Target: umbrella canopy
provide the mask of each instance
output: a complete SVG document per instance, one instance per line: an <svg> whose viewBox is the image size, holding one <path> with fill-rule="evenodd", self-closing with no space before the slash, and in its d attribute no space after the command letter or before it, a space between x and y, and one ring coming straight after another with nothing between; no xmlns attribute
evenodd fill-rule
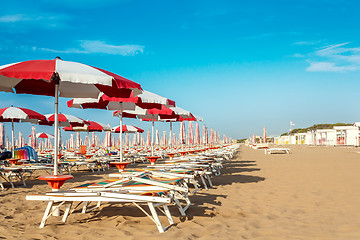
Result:
<svg viewBox="0 0 360 240"><path fill-rule="evenodd" d="M18 121L36 123L40 120L45 120L45 116L32 110L24 108L12 107L6 107L8 108L4 108L0 109L0 122L12 122L12 154L14 157L14 148L15 144L14 131L14 122L20 122Z"/></svg>
<svg viewBox="0 0 360 240"><path fill-rule="evenodd" d="M36 134L36 138L53 138L55 137L51 134L46 133L42 132Z"/></svg>
<svg viewBox="0 0 360 240"><path fill-rule="evenodd" d="M130 125L122 125L122 132L125 133L137 133L135 132L143 133L144 131L144 130L138 127ZM119 133L120 133L120 126L115 126L117 127L112 128L112 132Z"/></svg>
<svg viewBox="0 0 360 240"><path fill-rule="evenodd" d="M98 109L117 110L135 110L135 106L138 106L144 109L159 108L163 105L167 107L175 107L175 101L169 99L158 95L148 91L144 91L135 97L134 98L134 94L126 98L113 97L109 97L107 94L101 93L98 98L75 98L67 102L68 107L87 109L90 108Z"/></svg>
<svg viewBox="0 0 360 240"><path fill-rule="evenodd" d="M138 84L113 73L98 68L75 62L64 61L57 57L55 60L34 60L0 66L0 91L22 93L40 95L55 96L55 121L54 128L55 142L54 175L58 175L58 150L59 146L58 141L58 96L67 97L97 98L102 91L110 97L129 97L132 93L134 97L142 92L141 86Z"/></svg>
<svg viewBox="0 0 360 240"><path fill-rule="evenodd" d="M107 131L111 131L111 127L104 124L92 121L87 120L85 125L83 126L76 126L64 127L63 130L67 131L84 132L96 132Z"/></svg>
<svg viewBox="0 0 360 240"><path fill-rule="evenodd" d="M36 123L39 120L46 120L45 116L32 110L24 108L12 107L8 107L0 109L0 122L19 122L19 121Z"/></svg>
<svg viewBox="0 0 360 240"><path fill-rule="evenodd" d="M58 116L58 118L59 126L64 127L72 126L74 127L79 126L83 126L87 123L86 121L82 119L72 115L59 113ZM46 120L39 123L42 125L53 125L55 121L55 114L45 114Z"/></svg>
<svg viewBox="0 0 360 240"><path fill-rule="evenodd" d="M97 98L102 91L109 96L120 97L129 97L132 92L135 96L141 93L141 87L139 84L115 74L102 69L75 62L61 60L60 57L52 60L32 60L0 66L0 91L12 92L21 93L40 95L55 96L55 85L60 82L59 92L61 97L88 97Z"/></svg>
<svg viewBox="0 0 360 240"><path fill-rule="evenodd" d="M119 110L113 115L120 117L120 126L124 125L123 124L123 117L132 118L146 118L153 117L152 115L148 115L145 109L154 108L161 108L162 105L169 106L175 106L175 102L171 100L158 95L147 91L143 91L143 93L136 96L133 94L127 98L113 97L103 93L96 99L88 99L81 98L73 99L67 102L69 107L86 108L92 108L114 110ZM120 145L120 161L123 161L122 140L122 133L119 137ZM127 110L132 112L123 112ZM120 134L122 130L120 127Z"/></svg>

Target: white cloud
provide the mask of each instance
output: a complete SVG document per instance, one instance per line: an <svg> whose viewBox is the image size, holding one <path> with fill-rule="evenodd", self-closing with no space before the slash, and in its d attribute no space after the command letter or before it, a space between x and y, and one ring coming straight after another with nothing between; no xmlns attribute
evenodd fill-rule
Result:
<svg viewBox="0 0 360 240"><path fill-rule="evenodd" d="M316 50L315 51L305 55L308 59L307 60L310 64L310 66L306 68L306 71L313 72L343 72L356 71L360 70L360 47L347 47L351 42L346 42L344 43L329 45L325 46Z"/></svg>
<svg viewBox="0 0 360 240"><path fill-rule="evenodd" d="M322 71L329 72L339 72L352 71L357 70L355 66L336 66L336 64L331 62L311 62L309 67L306 68L306 71L311 72L318 72Z"/></svg>
<svg viewBox="0 0 360 240"><path fill-rule="evenodd" d="M321 42L322 41L318 40L316 41L299 41L294 43L294 45L299 45L308 46L315 45Z"/></svg>
<svg viewBox="0 0 360 240"><path fill-rule="evenodd" d="M24 28L31 26L42 27L52 27L50 28L56 27L60 27L64 26L64 25L69 18L68 16L63 15L59 15L51 13L39 13L25 14L19 13L17 14L16 14L0 16L0 24L1 24L6 27L13 29Z"/></svg>
<svg viewBox="0 0 360 240"><path fill-rule="evenodd" d="M31 20L30 18L23 14L16 14L12 15L8 15L0 17L0 22L3 23L11 23L27 21Z"/></svg>
<svg viewBox="0 0 360 240"><path fill-rule="evenodd" d="M144 49L144 46L136 45L121 45L119 46L106 44L105 42L99 41L94 41L84 40L86 41L81 41L81 46L86 52L91 53L101 53L119 55L126 55L124 56L130 55L134 55L138 53L143 53Z"/></svg>
<svg viewBox="0 0 360 240"><path fill-rule="evenodd" d="M35 51L37 50L58 53L65 53L96 54L100 53L101 54L120 55L125 56L132 56L141 53L143 53L145 47L140 45L111 45L101 41L82 40L78 49L73 48L64 50L58 50L46 48L39 48L33 47L34 52Z"/></svg>

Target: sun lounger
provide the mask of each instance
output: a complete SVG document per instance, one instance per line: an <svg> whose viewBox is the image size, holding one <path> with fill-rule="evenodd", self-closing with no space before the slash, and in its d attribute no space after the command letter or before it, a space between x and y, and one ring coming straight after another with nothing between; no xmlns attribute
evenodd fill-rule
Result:
<svg viewBox="0 0 360 240"><path fill-rule="evenodd" d="M171 179L167 178L162 178L150 176L150 173L146 172L136 174L124 177L120 179L109 179L104 181L98 182L87 183L70 189L77 192L93 192L107 190L114 190L116 191L123 190L127 191L131 193L141 193L155 191L164 191L172 196L172 203L178 207L179 211L182 216L186 216L185 211L190 207L191 203L189 199L187 194L189 190L185 187L179 184L181 180L180 178ZM185 206L182 205L180 201L185 201Z"/></svg>
<svg viewBox="0 0 360 240"><path fill-rule="evenodd" d="M161 223L156 209L158 209L166 215L170 225L174 224L172 217L167 205L171 203L171 198L167 196L165 192L152 192L150 196L142 193L137 194L133 193L131 194L126 191L117 191L119 192L105 191L93 192L80 192L72 191L52 192L44 194L31 195L27 195L26 198L28 200L47 201L48 203L40 224L40 228L44 227L48 218L62 206L65 206L64 216L61 221L66 222L67 217L84 201L83 212L84 214L90 202L97 202L96 208L90 209L93 210L100 206L99 202L118 203L129 203L135 205L155 223L160 233L163 232L169 227L163 227ZM72 211L71 208L74 202L80 202ZM148 205L149 211L148 213L142 205Z"/></svg>
<svg viewBox="0 0 360 240"><path fill-rule="evenodd" d="M290 149L286 148L267 148L269 149L265 149L265 154L280 153L284 153L288 154L290 153Z"/></svg>

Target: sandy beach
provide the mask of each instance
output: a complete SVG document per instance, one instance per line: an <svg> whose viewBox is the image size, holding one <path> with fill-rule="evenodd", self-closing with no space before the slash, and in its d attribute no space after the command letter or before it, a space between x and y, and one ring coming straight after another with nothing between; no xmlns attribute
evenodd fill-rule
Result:
<svg viewBox="0 0 360 240"><path fill-rule="evenodd" d="M360 239L360 194L358 190L360 183L360 152L357 148L290 146L292 154L281 154L265 155L263 150L256 150L241 145L238 156L225 164L222 175L213 178L214 188L207 190L200 190L196 195L191 197L193 204L188 211L187 219L181 219L177 210L173 207L170 209L176 224L160 235L153 223L141 212L136 207L104 204L99 211L87 213L74 212L64 225L59 217L50 217L44 229L38 229L46 204L38 201L25 201L25 195L49 191L47 184L34 178L26 179L29 186L13 188L0 192L0 217L1 221L0 232L1 239L154 239L269 239ZM64 184L63 190L86 182L106 179L109 172L93 172L82 171L72 174L76 177Z"/></svg>

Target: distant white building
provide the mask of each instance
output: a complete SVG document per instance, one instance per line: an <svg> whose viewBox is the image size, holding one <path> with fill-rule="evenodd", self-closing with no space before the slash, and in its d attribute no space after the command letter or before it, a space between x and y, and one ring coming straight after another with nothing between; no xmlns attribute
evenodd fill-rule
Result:
<svg viewBox="0 0 360 240"><path fill-rule="evenodd" d="M315 131L315 145L336 146L336 130L332 129L319 129Z"/></svg>
<svg viewBox="0 0 360 240"><path fill-rule="evenodd" d="M359 129L360 125L360 122L355 122L353 126L334 126L333 129L319 129L315 131L309 131L306 133L299 133L293 134L289 136L282 136L274 138L274 144L298 144L331 146L359 146L360 140L360 133Z"/></svg>
<svg viewBox="0 0 360 240"><path fill-rule="evenodd" d="M355 146L359 146L359 128L356 126L336 126L335 125L334 130L336 130L336 141L337 141L336 145L342 145Z"/></svg>

